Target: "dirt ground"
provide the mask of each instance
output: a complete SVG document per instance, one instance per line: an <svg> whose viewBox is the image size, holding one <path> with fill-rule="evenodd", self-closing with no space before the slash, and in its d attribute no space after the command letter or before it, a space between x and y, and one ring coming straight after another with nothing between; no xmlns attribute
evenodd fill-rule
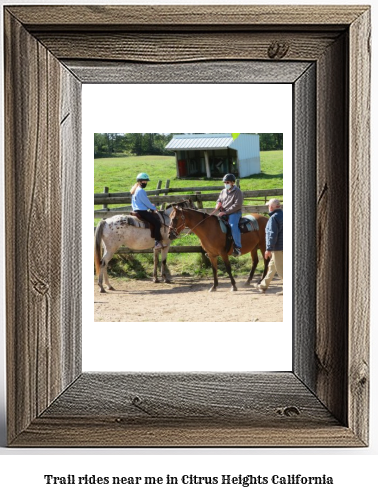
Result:
<svg viewBox="0 0 378 500"><path fill-rule="evenodd" d="M252 287L244 288L242 278L236 278L238 291L232 293L229 279L220 277L218 290L212 293L208 291L212 284L212 280L186 277L174 277L172 283L154 283L149 280L117 280L111 279L111 283L116 290L101 294L95 281L94 292L94 318L96 322L219 322L283 322L283 297L275 294L282 289L282 281L274 279L266 293L262 294Z"/></svg>

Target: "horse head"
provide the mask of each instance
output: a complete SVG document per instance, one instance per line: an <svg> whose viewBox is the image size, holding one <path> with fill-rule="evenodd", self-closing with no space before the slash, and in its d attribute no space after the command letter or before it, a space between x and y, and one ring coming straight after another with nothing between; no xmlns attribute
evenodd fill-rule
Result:
<svg viewBox="0 0 378 500"><path fill-rule="evenodd" d="M176 239L181 232L186 226L185 223L185 219L182 208L181 204L174 204L172 212L170 214L170 222L168 234L169 239L172 240Z"/></svg>

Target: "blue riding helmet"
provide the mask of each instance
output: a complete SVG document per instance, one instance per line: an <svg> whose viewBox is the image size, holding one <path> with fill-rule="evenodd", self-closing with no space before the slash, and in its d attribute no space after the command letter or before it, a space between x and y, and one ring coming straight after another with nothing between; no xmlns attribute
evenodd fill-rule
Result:
<svg viewBox="0 0 378 500"><path fill-rule="evenodd" d="M142 180L148 181L150 180L148 174L146 173L139 173L136 179L137 181Z"/></svg>

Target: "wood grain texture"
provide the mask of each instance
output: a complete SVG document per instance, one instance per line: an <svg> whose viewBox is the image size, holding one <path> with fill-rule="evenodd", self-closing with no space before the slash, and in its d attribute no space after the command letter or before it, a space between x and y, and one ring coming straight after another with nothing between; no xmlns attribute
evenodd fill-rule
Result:
<svg viewBox="0 0 378 500"><path fill-rule="evenodd" d="M349 190L348 157L348 123L347 96L348 91L346 75L347 67L347 36L343 35L324 54L317 64L317 99L318 103L317 114L317 330L315 350L317 365L316 394L340 421L347 425L348 341L346 333L348 329L348 286L349 280L348 271L348 212Z"/></svg>
<svg viewBox="0 0 378 500"><path fill-rule="evenodd" d="M67 354L62 343L62 335L71 334L62 330L62 299L61 288L62 266L62 214L65 204L62 200L62 174L60 158L61 76L61 64L13 18L5 13L5 55L6 97L5 112L7 127L5 142L6 166L5 172L6 208L8 214L13 213L12 217L6 217L6 236L7 283L13 285L7 287L7 299L8 433L10 442L20 432L55 399L72 379L65 379L63 373L66 368L61 361Z"/></svg>
<svg viewBox="0 0 378 500"><path fill-rule="evenodd" d="M368 286L367 265L368 227L356 228L350 213L368 214L368 201L363 194L369 183L369 52L370 20L368 7L287 7L286 13L273 6L232 6L227 10L207 6L204 11L181 6L145 8L100 6L27 7L5 7L5 119L6 190L8 439L11 446L366 446L368 442ZM80 198L77 182L80 176L80 87L82 81L164 81L186 82L183 76L188 67L198 72L208 63L204 81L213 82L222 77L227 81L243 82L264 79L263 69L251 73L247 63L253 58L269 64L268 79L279 73L288 81L291 73L281 65L295 63L295 106L310 113L297 112L294 150L296 182L312 200L316 194L316 322L309 319L314 313L313 288L298 299L295 315L294 370L289 374L84 374L80 376L80 309L78 289L70 296L69 281L80 272L79 250ZM302 217L296 213L295 253L307 252L303 245L314 240L309 227L315 216L311 207ZM296 70L303 61L316 62L316 190L310 191L314 180L311 105L314 80L307 62L303 73ZM304 278L313 286L313 268L310 263ZM305 266L314 260L313 252L298 260ZM220 57L246 60L219 62ZM167 74L174 65L172 78ZM74 182L78 191L69 188Z"/></svg>
<svg viewBox="0 0 378 500"><path fill-rule="evenodd" d="M68 67L71 73L77 76L82 83L88 84L103 83L143 83L147 84L160 83L252 83L274 83L278 81L282 83L291 83L301 76L309 66L309 62L282 62L278 61L266 62L225 61L211 62L203 62L180 64L142 64L134 63L62 60L63 64Z"/></svg>
<svg viewBox="0 0 378 500"><path fill-rule="evenodd" d="M30 447L40 446L47 447L105 447L202 447L291 447L295 446L308 447L360 447L364 445L349 428L341 426L332 426L325 424L312 427L265 427L243 424L239 425L233 421L227 422L205 421L199 424L193 421L172 423L157 423L153 422L123 426L122 421L106 418L94 417L87 419L57 418L45 419L39 418L32 422L28 429L17 437L11 446Z"/></svg>
<svg viewBox="0 0 378 500"><path fill-rule="evenodd" d="M103 417L114 417L134 421L157 419L168 420L183 419L194 420L198 419L233 420L259 424L262 414L266 418L265 423L278 425L286 421L314 423L327 422L337 425L337 421L312 393L291 373L266 373L149 373L85 373L62 394L43 414L44 418L74 415L87 418L92 415Z"/></svg>
<svg viewBox="0 0 378 500"><path fill-rule="evenodd" d="M219 26L222 30L230 26L252 26L256 29L266 25L289 26L305 26L324 25L341 27L349 25L355 20L366 10L367 6L317 6L291 5L287 6L269 5L238 5L204 6L200 5L118 6L105 5L101 6L46 6L29 7L21 6L6 7L31 31L41 28L59 29L96 28L106 26L133 29L151 29L152 26L184 29L186 27Z"/></svg>
<svg viewBox="0 0 378 500"><path fill-rule="evenodd" d="M316 65L312 64L308 69L295 83L293 87L294 131L294 140L296 145L294 149L293 196L293 251L294 255L293 264L293 283L294 347L293 368L295 373L312 391L316 391L317 370L315 354L316 332L317 319L316 314L316 297L317 293L316 274L316 180L317 176L316 153Z"/></svg>
<svg viewBox="0 0 378 500"><path fill-rule="evenodd" d="M370 66L371 62L370 47L371 28L370 23L370 11L366 11L350 28L351 64L351 71L354 76L350 83L349 110L350 136L349 157L350 197L349 202L349 283L349 357L349 427L367 442L369 434L368 428L369 398L369 369L370 285L369 259L370 255L370 212L371 200L369 195L370 185Z"/></svg>
<svg viewBox="0 0 378 500"><path fill-rule="evenodd" d="M61 155L60 159L62 180L61 192L62 198L62 241L61 270L62 274L61 289L62 353L62 386L66 387L81 373L82 345L81 346L82 275L81 249L82 229L81 212L82 184L81 154L82 150L81 113L81 82L61 65L61 92L60 133Z"/></svg>
<svg viewBox="0 0 378 500"><path fill-rule="evenodd" d="M334 32L316 33L301 32L297 33L282 33L275 30L264 33L259 32L189 33L157 33L131 32L125 33L106 30L100 33L42 32L35 33L36 38L56 57L60 59L68 59L72 58L86 60L123 61L172 63L196 61L231 60L266 60L313 61L319 58L329 45L333 44L339 34Z"/></svg>
<svg viewBox="0 0 378 500"><path fill-rule="evenodd" d="M11 378L8 392L12 418L8 422L9 435L14 437L61 392L60 376L52 357L60 350L59 339L60 326L59 321L60 244L59 235L51 228L60 224L60 170L50 166L59 163L59 135L57 127L59 80L55 73L60 71L58 63L54 64L47 52L17 21L6 15L6 85L8 89L5 114L10 120L5 148L8 161L6 171L6 197L9 204L13 199L15 217L6 219L6 239L10 242L6 249L7 271L7 281L14 284L7 299L7 340L10 347L8 359L9 370L15 372ZM18 44L23 46L23 53L18 55L15 48ZM22 142L15 141L16 137L22 137Z"/></svg>
<svg viewBox="0 0 378 500"><path fill-rule="evenodd" d="M256 446L289 446L296 442L298 429L306 428L305 444L309 446L320 439L324 446L332 446L337 436L345 446L361 446L360 442L338 422L309 390L292 373L267 373L263 374L239 373L172 373L130 374L93 373L84 374L21 435L15 441L15 446L28 446L38 433L44 446L65 446L66 441L88 446L102 445L105 433L107 444L114 446L249 446L252 442Z"/></svg>

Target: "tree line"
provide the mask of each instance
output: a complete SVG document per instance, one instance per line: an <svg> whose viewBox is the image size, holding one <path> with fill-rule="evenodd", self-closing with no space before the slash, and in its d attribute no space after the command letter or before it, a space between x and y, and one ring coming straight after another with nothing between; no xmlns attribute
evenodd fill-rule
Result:
<svg viewBox="0 0 378 500"><path fill-rule="evenodd" d="M94 133L94 157L102 157L116 155L134 155L138 156L151 155L174 155L174 152L165 150L165 147L174 135L178 135L180 133L170 133L168 134L158 133ZM283 133L260 133L260 151L283 150Z"/></svg>

